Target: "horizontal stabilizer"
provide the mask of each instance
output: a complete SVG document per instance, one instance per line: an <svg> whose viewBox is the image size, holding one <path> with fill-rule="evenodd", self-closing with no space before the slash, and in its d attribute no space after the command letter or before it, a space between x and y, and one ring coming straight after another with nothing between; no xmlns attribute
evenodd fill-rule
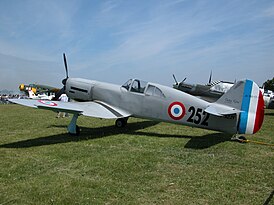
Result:
<svg viewBox="0 0 274 205"><path fill-rule="evenodd" d="M234 114L242 112L241 111L235 108L234 108L224 105L213 103L205 109L205 113L206 112L213 115L220 116L229 115Z"/></svg>

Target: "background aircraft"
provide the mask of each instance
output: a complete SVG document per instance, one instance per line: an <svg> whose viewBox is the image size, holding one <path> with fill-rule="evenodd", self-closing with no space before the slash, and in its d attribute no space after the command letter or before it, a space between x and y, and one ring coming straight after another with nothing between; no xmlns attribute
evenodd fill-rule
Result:
<svg viewBox="0 0 274 205"><path fill-rule="evenodd" d="M173 77L175 81L175 85L174 83L172 87L179 90L190 94L201 98L209 102L214 102L216 101L233 86L235 82L234 83L226 81L212 81L211 83L212 72L210 75L208 84L203 85L201 84L191 84L185 83L186 78L182 81L179 83L176 78L174 74ZM274 99L272 91L268 91L263 88L260 88L261 93L262 91L265 108L273 109L273 104Z"/></svg>
<svg viewBox="0 0 274 205"><path fill-rule="evenodd" d="M40 99L51 100L55 97L55 93L57 93L60 89L45 85L37 84L30 84L28 85L24 84L20 84L19 86L19 90L23 92L31 99Z"/></svg>
<svg viewBox="0 0 274 205"><path fill-rule="evenodd" d="M101 82L79 78L68 78L68 72L66 58L64 53L64 61L66 73L66 77L62 82L64 86L56 95L57 99L64 92L71 98L80 102L62 102L54 101L14 99L10 100L15 103L36 108L72 113L73 117L68 127L69 134L79 134L80 130L76 123L79 115L109 119L116 119L116 126L121 127L125 126L129 117L134 117L187 125L188 126L197 127L235 134L252 134L257 132L260 128L263 122L264 113L263 98L258 86L252 80L245 80L239 81L227 92L214 103L210 103L204 100L169 87L136 79L130 79L122 86Z"/></svg>
<svg viewBox="0 0 274 205"><path fill-rule="evenodd" d="M173 84L173 88L174 88L192 95L195 96L199 97L209 102L214 102L218 99L234 85L235 84L231 82L221 81L215 81L211 82L212 74L212 72L210 75L208 84L203 85L201 84L191 84L185 83L186 78L182 81L179 83L176 79L175 75L173 73L173 77L175 81L175 84Z"/></svg>
<svg viewBox="0 0 274 205"><path fill-rule="evenodd" d="M263 96L266 108L273 109L274 109L274 92L269 90L264 90L263 88L264 93L263 91Z"/></svg>

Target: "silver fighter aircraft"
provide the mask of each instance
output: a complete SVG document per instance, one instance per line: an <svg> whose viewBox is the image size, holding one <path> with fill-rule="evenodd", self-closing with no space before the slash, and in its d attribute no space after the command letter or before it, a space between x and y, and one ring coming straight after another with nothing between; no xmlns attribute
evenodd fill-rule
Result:
<svg viewBox="0 0 274 205"><path fill-rule="evenodd" d="M80 130L76 124L78 116L82 115L97 118L116 119L116 126L121 127L125 126L129 117L134 117L179 124L213 130L234 134L254 134L261 128L264 116L264 105L262 93L256 83L251 80L243 80L239 81L227 92L215 102L211 103L204 100L172 88L157 84L143 81L136 79L130 79L122 86L101 82L79 78L69 78L66 59L64 53L64 60L66 73L66 77L62 82L64 86L56 95L57 99L62 93L66 93L70 98L75 100L75 102L68 102L20 99L11 99L12 102L31 107L55 111L65 112L73 114L72 120L68 126L68 132L72 134L79 134Z"/></svg>

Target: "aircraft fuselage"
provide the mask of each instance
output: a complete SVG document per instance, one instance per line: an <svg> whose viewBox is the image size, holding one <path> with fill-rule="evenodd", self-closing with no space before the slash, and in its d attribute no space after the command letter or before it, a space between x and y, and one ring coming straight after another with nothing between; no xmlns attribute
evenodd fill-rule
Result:
<svg viewBox="0 0 274 205"><path fill-rule="evenodd" d="M235 133L237 132L238 115L223 116L221 117L208 114L204 111L210 103L183 92L165 86L152 83L147 83L141 92L136 92L131 85L128 88L112 84L76 78L69 78L66 84L66 94L71 98L83 101L99 101L107 103L113 106L127 111L135 117L180 124L184 124L190 126L203 128L222 131L222 132ZM135 79L131 81L133 83L140 80Z"/></svg>

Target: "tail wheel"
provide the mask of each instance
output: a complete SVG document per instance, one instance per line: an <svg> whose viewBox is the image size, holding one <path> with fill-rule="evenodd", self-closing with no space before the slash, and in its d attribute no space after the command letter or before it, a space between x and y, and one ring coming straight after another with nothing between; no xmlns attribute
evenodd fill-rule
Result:
<svg viewBox="0 0 274 205"><path fill-rule="evenodd" d="M247 139L245 139L247 138L243 136L239 136L238 139L239 142L241 143L245 143Z"/></svg>
<svg viewBox="0 0 274 205"><path fill-rule="evenodd" d="M246 137L241 135L242 136L238 136L236 133L236 135L232 135L234 136L231 138L232 141L236 141L242 143L246 143L247 141Z"/></svg>

